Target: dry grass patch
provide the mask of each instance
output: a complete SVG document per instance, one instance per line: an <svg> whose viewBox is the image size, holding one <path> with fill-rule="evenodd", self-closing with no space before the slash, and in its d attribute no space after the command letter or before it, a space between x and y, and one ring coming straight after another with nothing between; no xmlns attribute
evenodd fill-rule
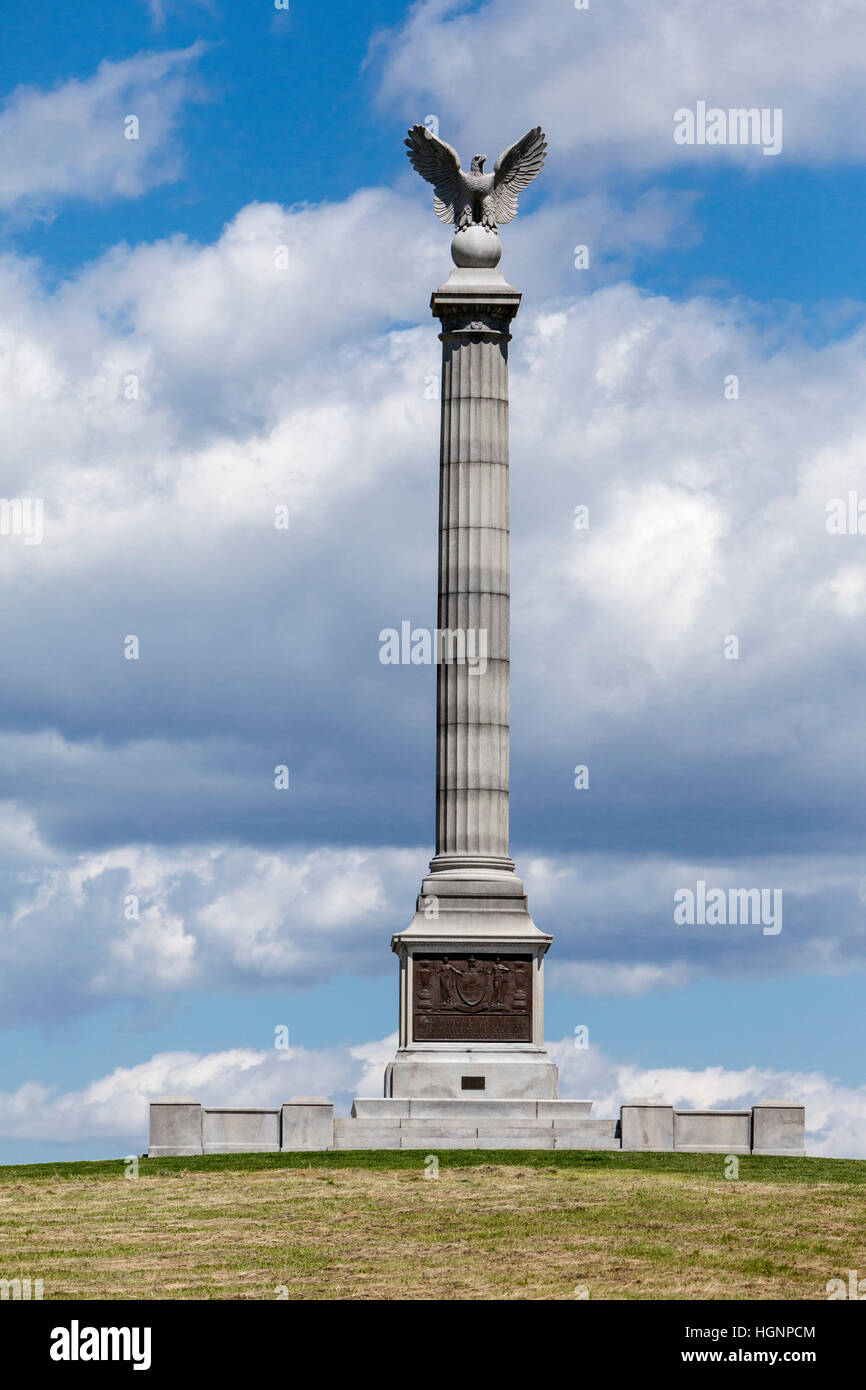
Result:
<svg viewBox="0 0 866 1390"><path fill-rule="evenodd" d="M845 1182L724 1180L720 1162L714 1175L625 1167L602 1168L503 1163L450 1166L444 1154L438 1180L424 1178L424 1154L398 1168L314 1166L248 1170L178 1171L165 1175L21 1179L0 1183L0 1275L42 1277L46 1298L181 1298L274 1299L282 1289L293 1299L571 1299L578 1285L588 1285L591 1298L824 1299L826 1280L853 1268L866 1269L862 1185Z"/></svg>

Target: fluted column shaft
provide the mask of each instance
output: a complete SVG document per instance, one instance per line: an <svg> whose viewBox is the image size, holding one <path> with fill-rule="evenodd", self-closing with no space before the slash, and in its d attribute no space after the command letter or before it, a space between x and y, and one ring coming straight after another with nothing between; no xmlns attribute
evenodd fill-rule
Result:
<svg viewBox="0 0 866 1390"><path fill-rule="evenodd" d="M513 302L462 297L457 303L440 293L433 296L433 311L442 321L443 356L441 406L438 623L442 648L437 673L437 744L436 853L433 868L514 868L508 856L509 754L509 625L508 326L520 301L515 292ZM446 633L460 633L449 649Z"/></svg>

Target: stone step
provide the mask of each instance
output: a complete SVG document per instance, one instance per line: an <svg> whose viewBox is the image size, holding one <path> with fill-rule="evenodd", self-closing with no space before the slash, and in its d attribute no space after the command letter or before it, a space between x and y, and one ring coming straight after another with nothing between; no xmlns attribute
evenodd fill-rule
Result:
<svg viewBox="0 0 866 1390"><path fill-rule="evenodd" d="M563 1109L549 1109L557 1102L497 1101L471 1101L415 1101L377 1102L370 1108L379 1109L378 1118L334 1119L334 1148L405 1148L428 1151L444 1148L474 1150L514 1148L529 1150L620 1148L616 1119L593 1119L588 1114L588 1102L564 1102ZM432 1105L443 1112L442 1117L413 1115L413 1108L425 1109ZM526 1105L544 1107L544 1118L524 1118Z"/></svg>
<svg viewBox="0 0 866 1390"><path fill-rule="evenodd" d="M410 1120L401 1121L400 1129L401 1137L412 1137L417 1135L434 1134L444 1137L463 1137L474 1140L477 1136L477 1126L473 1123L443 1120Z"/></svg>
<svg viewBox="0 0 866 1390"><path fill-rule="evenodd" d="M514 1129L520 1131L530 1132L543 1131L552 1132L554 1127L551 1121L532 1119L513 1119L506 1117L473 1115L449 1117L413 1117L401 1119L398 1123L402 1131L407 1131L429 1128L449 1127L459 1131L474 1134L478 1127Z"/></svg>
<svg viewBox="0 0 866 1390"><path fill-rule="evenodd" d="M389 1125L358 1122L353 1120L342 1120L338 1118L334 1122L334 1148L344 1150L359 1149L400 1149L400 1133L399 1122Z"/></svg>
<svg viewBox="0 0 866 1390"><path fill-rule="evenodd" d="M537 1123L533 1125L495 1123L479 1124L477 1128L477 1136L480 1142L490 1136L522 1138L535 1137L553 1142L554 1132L552 1124Z"/></svg>
<svg viewBox="0 0 866 1390"><path fill-rule="evenodd" d="M440 1132L438 1126L421 1131L401 1131L400 1148L406 1150L418 1150L425 1152L444 1149L459 1150L476 1150L480 1145L474 1133L456 1135Z"/></svg>
<svg viewBox="0 0 866 1390"><path fill-rule="evenodd" d="M586 1122L581 1126L560 1127L544 1124L497 1124L476 1126L445 1121L413 1121L409 1119L394 1125L379 1125L369 1122L347 1120L335 1122L335 1147L340 1149L395 1148L430 1151L438 1149L500 1149L541 1150L619 1149L616 1120Z"/></svg>
<svg viewBox="0 0 866 1390"><path fill-rule="evenodd" d="M367 1130L392 1129L408 1132L439 1128L444 1132L475 1134L480 1130L496 1130L505 1133L542 1133L547 1135L593 1132L599 1128L605 1131L619 1123L614 1119L607 1120L576 1117L571 1119L565 1118L560 1121L501 1118L494 1116L472 1114L464 1116L448 1117L412 1118L383 1117L378 1120L365 1120L339 1117L334 1120L335 1129L340 1132L362 1134Z"/></svg>
<svg viewBox="0 0 866 1390"><path fill-rule="evenodd" d="M554 1146L558 1149L620 1149L619 1122L615 1119L593 1120L579 1127L554 1127Z"/></svg>
<svg viewBox="0 0 866 1390"><path fill-rule="evenodd" d="M533 1100L500 1100L475 1097L465 1099L435 1098L409 1100L409 1118L413 1120L429 1121L452 1120L460 1119L468 1123L478 1123L486 1121L492 1123L520 1121L532 1124L537 1123L537 1102Z"/></svg>
<svg viewBox="0 0 866 1390"><path fill-rule="evenodd" d="M592 1100L499 1100L480 1097L462 1098L362 1098L355 1098L351 1114L359 1120L379 1121L386 1118L438 1120L477 1117L477 1122L500 1121L511 1123L517 1121L559 1123L588 1118L592 1107Z"/></svg>
<svg viewBox="0 0 866 1390"><path fill-rule="evenodd" d="M335 1129L350 1128L354 1131L362 1131L368 1128L389 1128L398 1129L403 1122L399 1116L384 1116L376 1119L362 1119L339 1117L335 1117L334 1121Z"/></svg>
<svg viewBox="0 0 866 1390"><path fill-rule="evenodd" d="M513 1150L552 1150L554 1146L553 1128L530 1133L526 1131L512 1131L508 1133L493 1129L480 1133L474 1146L479 1150L495 1150L500 1149Z"/></svg>
<svg viewBox="0 0 866 1390"><path fill-rule="evenodd" d="M593 1104L593 1100L564 1099L562 1100L538 1100L537 1105L539 1118L553 1118L555 1122L565 1122L566 1117L576 1119L589 1119Z"/></svg>
<svg viewBox="0 0 866 1390"><path fill-rule="evenodd" d="M392 1130L399 1134L400 1126L403 1122L395 1116L385 1116L380 1120L346 1120L339 1116L334 1121L334 1133L338 1134L342 1132L356 1134L366 1134L368 1130Z"/></svg>
<svg viewBox="0 0 866 1390"><path fill-rule="evenodd" d="M472 1150L496 1150L509 1149L532 1150L552 1150L554 1146L552 1129L533 1133L525 1132L504 1134L500 1131L491 1130L481 1138L469 1133L458 1135L440 1132L439 1127L431 1127L425 1130L401 1131L400 1148L427 1152L439 1149Z"/></svg>

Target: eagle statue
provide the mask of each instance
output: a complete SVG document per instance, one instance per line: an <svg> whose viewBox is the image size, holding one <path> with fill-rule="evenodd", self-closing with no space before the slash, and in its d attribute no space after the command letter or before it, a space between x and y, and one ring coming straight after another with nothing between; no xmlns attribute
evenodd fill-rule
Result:
<svg viewBox="0 0 866 1390"><path fill-rule="evenodd" d="M444 224L455 223L457 233L476 225L496 234L498 225L509 223L517 213L518 195L539 173L545 161L547 142L541 127L535 127L503 152L496 161L493 173L484 173L485 155L473 156L469 173L463 170L456 150L436 135L425 125L417 124L411 128L405 141L409 158L414 168L434 189L434 211Z"/></svg>

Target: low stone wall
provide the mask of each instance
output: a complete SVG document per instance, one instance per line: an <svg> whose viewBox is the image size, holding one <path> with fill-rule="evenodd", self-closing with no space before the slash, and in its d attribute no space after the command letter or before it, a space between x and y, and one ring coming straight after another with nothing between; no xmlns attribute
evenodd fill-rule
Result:
<svg viewBox="0 0 866 1390"><path fill-rule="evenodd" d="M802 1156L805 1151L805 1108L793 1100L769 1100L744 1110L678 1110L663 1102L636 1099L621 1106L619 1119L591 1117L591 1100L392 1099L360 1098L353 1103L351 1118L334 1118L333 1104L321 1097L297 1097L275 1109L206 1107L188 1097L166 1097L150 1103L150 1157L246 1152L325 1151L335 1149L582 1149Z"/></svg>
<svg viewBox="0 0 866 1390"><path fill-rule="evenodd" d="M165 1097L150 1103L149 1157L184 1156L241 1152L315 1151L332 1149L334 1145L334 1105L320 1097L298 1097L274 1109L252 1108L205 1107L189 1097Z"/></svg>
<svg viewBox="0 0 866 1390"><path fill-rule="evenodd" d="M744 1110L706 1110L682 1111L662 1102L639 1099L621 1107L622 1149L743 1154L752 1153L783 1156L802 1156L805 1152L805 1106L791 1100L766 1100Z"/></svg>
<svg viewBox="0 0 866 1390"><path fill-rule="evenodd" d="M739 1154L751 1152L752 1111L748 1109L733 1111L674 1111L674 1149L682 1151L717 1152Z"/></svg>

